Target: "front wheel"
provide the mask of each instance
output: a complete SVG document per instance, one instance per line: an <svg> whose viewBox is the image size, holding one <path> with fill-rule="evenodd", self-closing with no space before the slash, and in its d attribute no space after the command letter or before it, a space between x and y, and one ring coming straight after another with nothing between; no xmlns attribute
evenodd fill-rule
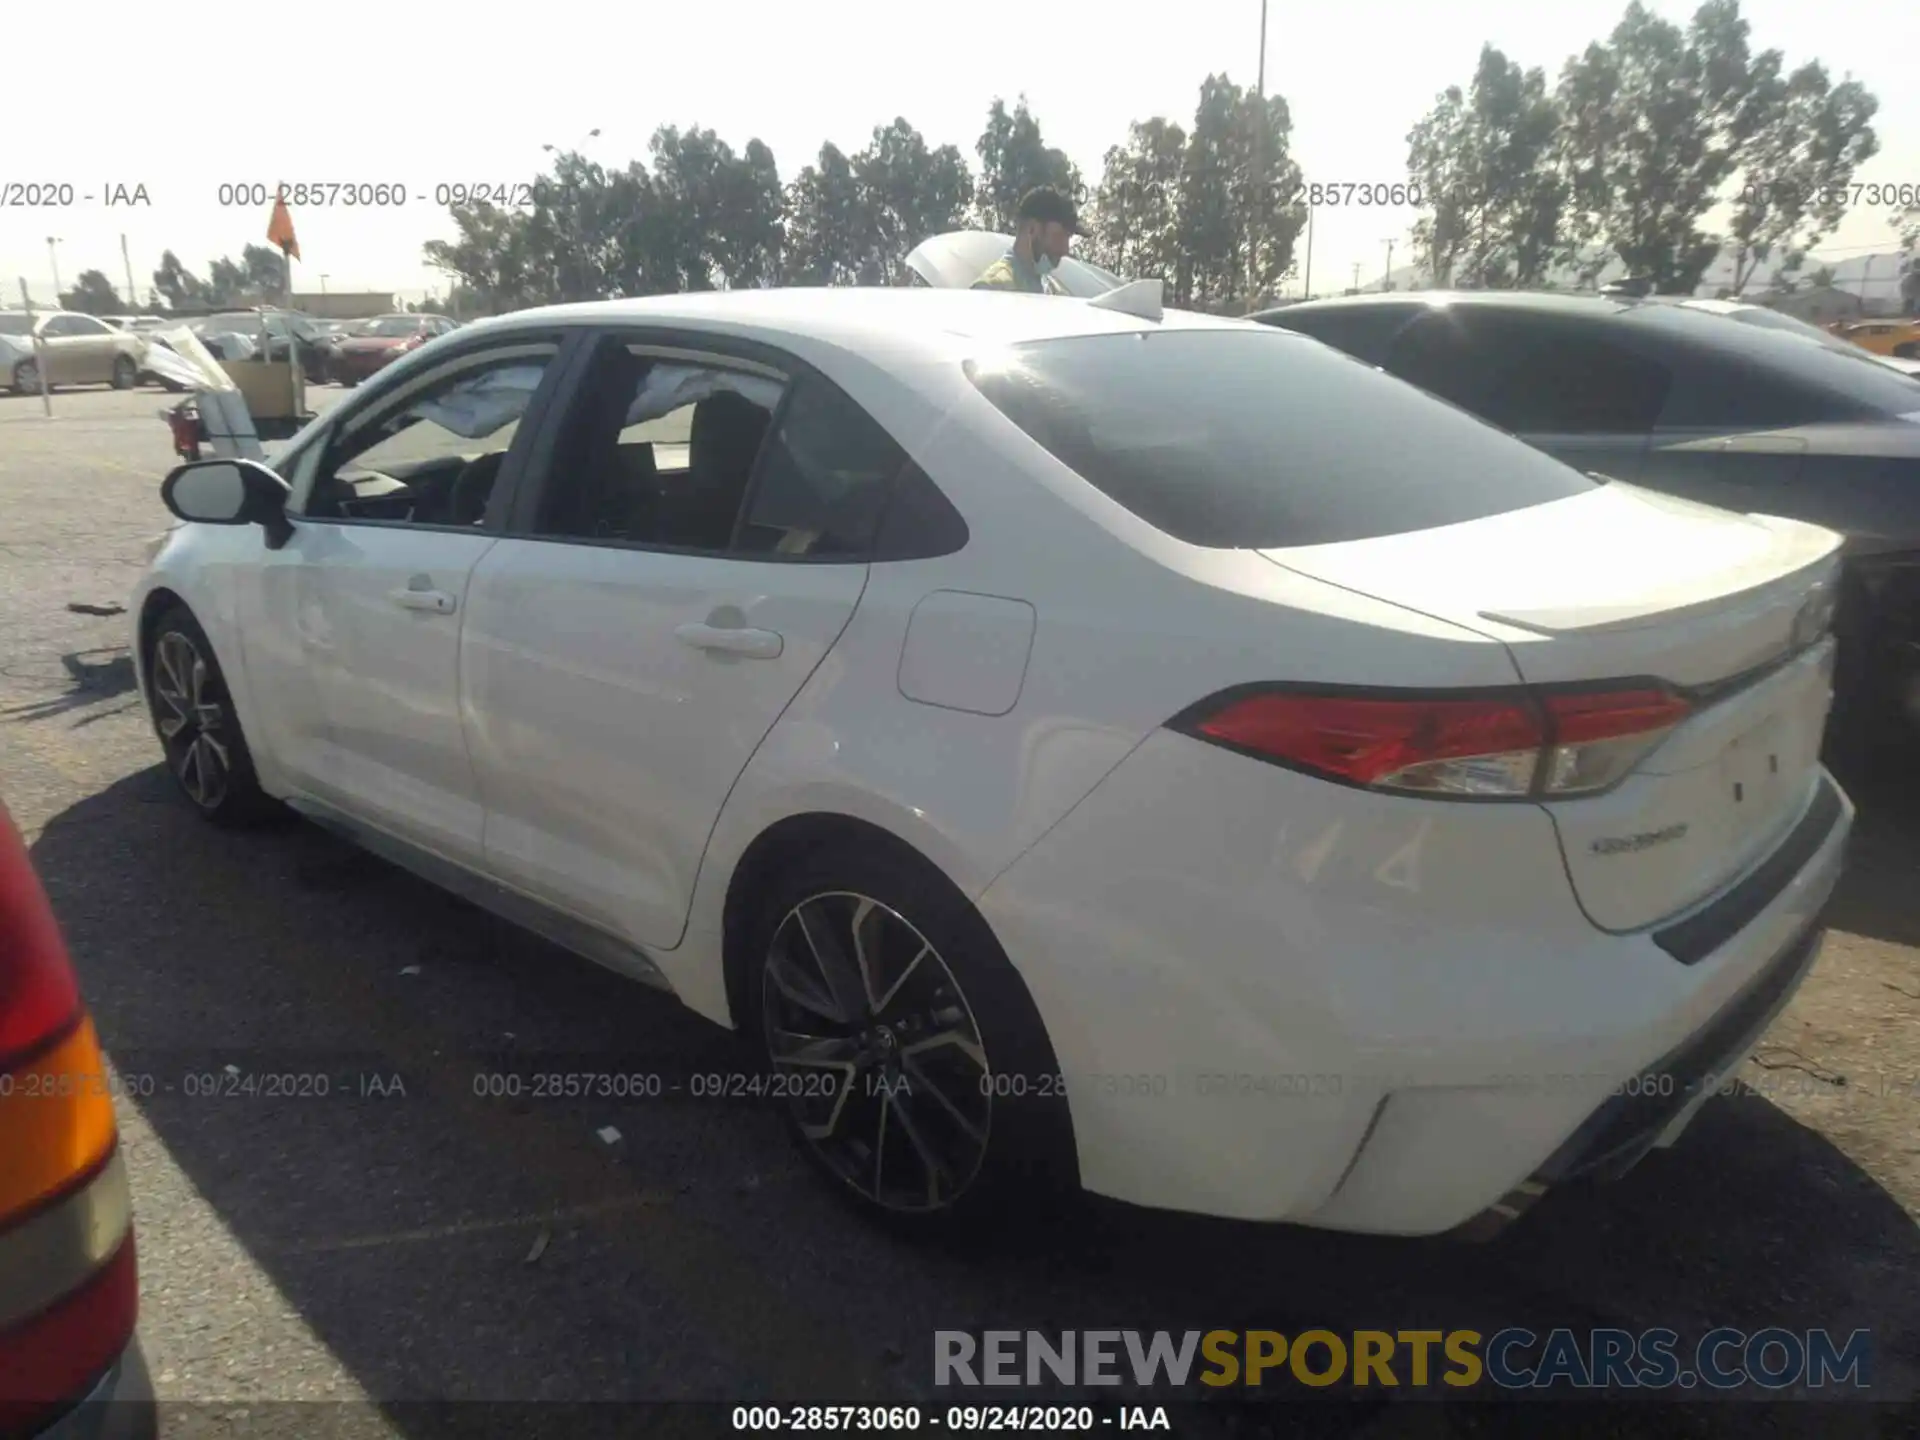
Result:
<svg viewBox="0 0 1920 1440"><path fill-rule="evenodd" d="M121 390L132 389L139 379L138 367L135 361L130 357L123 355L115 358L112 369L111 379L112 389Z"/></svg>
<svg viewBox="0 0 1920 1440"><path fill-rule="evenodd" d="M1920 358L1920 344L1913 342L1907 342L1895 346L1892 351L1893 356L1897 358L1910 359Z"/></svg>
<svg viewBox="0 0 1920 1440"><path fill-rule="evenodd" d="M1070 1116L1052 1050L1030 995L980 915L951 884L916 858L875 845L811 856L791 867L769 887L751 936L754 964L748 983L772 1088L802 1149L844 1196L871 1217L912 1232L948 1229L1015 1210L1030 1212L1077 1189Z"/></svg>
<svg viewBox="0 0 1920 1440"><path fill-rule="evenodd" d="M194 808L211 823L229 826L251 824L276 816L281 809L259 786L250 753L208 636L188 610L177 605L163 614L154 628L146 659L147 690L152 718L174 781Z"/></svg>
<svg viewBox="0 0 1920 1440"><path fill-rule="evenodd" d="M23 395L32 393L40 390L40 378L39 369L36 361L30 359L19 362L13 369L11 380L13 391Z"/></svg>

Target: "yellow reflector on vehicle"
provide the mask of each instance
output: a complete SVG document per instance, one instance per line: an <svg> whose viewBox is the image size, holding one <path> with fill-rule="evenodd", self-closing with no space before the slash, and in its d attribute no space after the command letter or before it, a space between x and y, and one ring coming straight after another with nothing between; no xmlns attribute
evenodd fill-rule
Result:
<svg viewBox="0 0 1920 1440"><path fill-rule="evenodd" d="M91 1020L84 1016L68 1036L38 1058L0 1075L0 1226L7 1223L19 1213L70 1187L76 1180L97 1168L113 1149L117 1136L109 1075Z"/></svg>

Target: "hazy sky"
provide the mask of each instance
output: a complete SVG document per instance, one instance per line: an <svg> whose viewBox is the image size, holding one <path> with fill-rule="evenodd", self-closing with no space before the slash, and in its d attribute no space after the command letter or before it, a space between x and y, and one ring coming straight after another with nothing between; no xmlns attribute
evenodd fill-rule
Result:
<svg viewBox="0 0 1920 1440"><path fill-rule="evenodd" d="M696 4L559 0L480 11L400 0L339 0L324 6L193 0L170 18L127 7L10 6L7 140L0 147L0 200L10 182L66 182L97 199L62 210L0 208L0 281L12 306L23 276L40 301L51 297L50 234L63 284L96 267L124 288L119 239L124 232L141 293L166 246L203 277L209 258L264 239L265 209L220 207L221 183L398 181L410 197L401 210L297 209L296 288L418 293L445 283L420 263L420 242L452 231L432 196L437 183L522 180L544 164L543 142L567 148L598 126L589 155L622 165L661 123L710 126L736 147L764 138L788 180L830 139L851 152L897 114L970 158L992 97L1027 95L1047 137L1097 180L1102 155L1133 120L1161 114L1186 123L1209 70L1251 85L1259 59L1260 0L1182 0L1176 4L978 4L934 10L909 0L706 0ZM1272 5L1266 51L1266 85L1291 105L1295 152L1309 180L1402 181L1408 130L1448 83L1467 83L1483 40L1556 76L1563 60L1616 24L1625 2L1521 0L1364 0L1339 6ZM1902 0L1747 0L1754 44L1861 79L1878 98L1881 153L1856 179L1920 184L1920 91L1911 74L1920 23ZM1316 288L1379 278L1391 236L1403 264L1411 209L1319 212L1311 257ZM1858 210L1822 248L1832 259L1893 246L1883 210ZM141 66L95 59L94 25L133 41ZM151 206L105 209L100 199L112 184L145 185ZM1683 22L1695 5L1654 0L1651 9Z"/></svg>

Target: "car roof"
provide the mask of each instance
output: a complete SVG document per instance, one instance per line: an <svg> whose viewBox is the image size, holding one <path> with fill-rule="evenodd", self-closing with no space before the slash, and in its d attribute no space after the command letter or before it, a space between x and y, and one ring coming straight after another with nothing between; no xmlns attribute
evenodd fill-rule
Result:
<svg viewBox="0 0 1920 1440"><path fill-rule="evenodd" d="M1479 307L1586 316L1623 313L1646 301L1630 297L1522 291L1393 291L1306 301L1262 312L1252 318L1265 320L1289 314L1412 304L1424 308Z"/></svg>
<svg viewBox="0 0 1920 1440"><path fill-rule="evenodd" d="M998 345L1077 336L1133 333L1169 329L1244 329L1247 322L1168 309L1157 322L1068 297L914 287L795 287L789 288L694 292L546 307L473 323L463 333L493 332L553 325L683 324L776 343L799 336L847 350L906 349L943 357L984 342Z"/></svg>

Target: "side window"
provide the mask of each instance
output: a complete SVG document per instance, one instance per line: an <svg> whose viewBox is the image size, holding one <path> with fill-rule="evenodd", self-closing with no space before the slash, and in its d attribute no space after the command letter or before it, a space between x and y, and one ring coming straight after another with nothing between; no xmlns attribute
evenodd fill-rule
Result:
<svg viewBox="0 0 1920 1440"><path fill-rule="evenodd" d="M1759 369L1707 354L1693 356L1681 370L1660 420L1662 427L1683 430L1720 430L1737 431L1779 428L1798 424L1853 418L1812 389L1797 386Z"/></svg>
<svg viewBox="0 0 1920 1440"><path fill-rule="evenodd" d="M756 464L786 383L751 366L654 354L611 340L603 342L559 433L544 494L531 533L540 537L614 542L679 549L723 551L729 546Z"/></svg>
<svg viewBox="0 0 1920 1440"><path fill-rule="evenodd" d="M69 338L94 333L83 321L82 317L71 315L60 315L48 321L43 331L44 335L49 338Z"/></svg>
<svg viewBox="0 0 1920 1440"><path fill-rule="evenodd" d="M1458 308L1437 308L1414 322L1393 344L1383 365L1391 374L1486 419L1491 392L1504 377L1510 361L1485 343L1481 325L1471 324Z"/></svg>
<svg viewBox="0 0 1920 1440"><path fill-rule="evenodd" d="M766 451L733 549L746 553L850 559L867 557L879 531L893 484L908 463L906 454L881 426L840 390L818 379L802 378L796 384Z"/></svg>
<svg viewBox="0 0 1920 1440"><path fill-rule="evenodd" d="M407 383L402 392L361 415L349 416L328 440L325 455L316 466L304 513L314 518L464 526L482 524L504 458L558 350L555 344L517 345L490 355L465 357L453 367Z"/></svg>
<svg viewBox="0 0 1920 1440"><path fill-rule="evenodd" d="M1666 399L1671 377L1665 367L1595 333L1593 327L1521 315L1484 313L1429 317L1396 351L1394 371L1515 434L1568 435L1645 434L1652 429Z"/></svg>
<svg viewBox="0 0 1920 1440"><path fill-rule="evenodd" d="M1370 303L1320 310L1308 310L1298 314L1283 310L1265 322L1281 328L1307 335L1368 363L1377 365L1382 364L1396 335L1408 325L1417 312L1414 306Z"/></svg>

